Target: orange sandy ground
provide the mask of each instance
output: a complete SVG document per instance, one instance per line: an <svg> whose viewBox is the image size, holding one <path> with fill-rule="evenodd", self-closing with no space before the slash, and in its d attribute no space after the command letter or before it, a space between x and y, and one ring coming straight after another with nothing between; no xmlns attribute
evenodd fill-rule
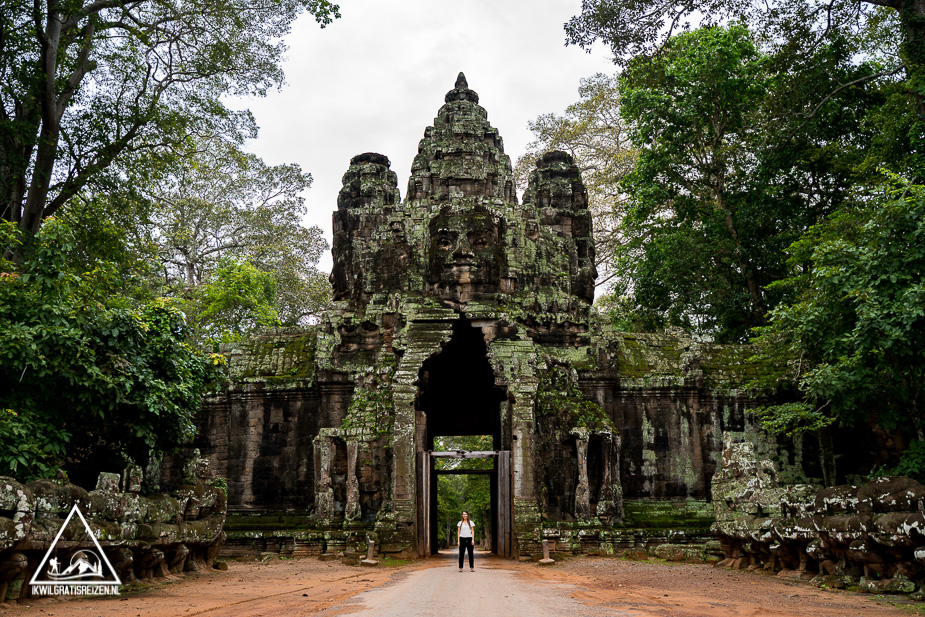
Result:
<svg viewBox="0 0 925 617"><path fill-rule="evenodd" d="M572 558L547 568L486 557L493 567L514 570L527 581L548 580L575 585L570 595L588 605L618 609L644 616L699 617L805 617L846 617L856 615L875 617L925 615L925 605L913 603L900 596L875 596L814 588L807 584L758 573L739 572L699 565L601 558ZM229 563L229 571L215 571L137 585L116 598L43 598L24 604L0 604L0 615L46 615L59 617L108 616L149 617L233 616L241 617L309 615L338 606L356 594L387 583L420 568L447 566L444 559L435 558L396 566L362 568L311 559L277 561ZM433 614L443 614L439 606Z"/></svg>

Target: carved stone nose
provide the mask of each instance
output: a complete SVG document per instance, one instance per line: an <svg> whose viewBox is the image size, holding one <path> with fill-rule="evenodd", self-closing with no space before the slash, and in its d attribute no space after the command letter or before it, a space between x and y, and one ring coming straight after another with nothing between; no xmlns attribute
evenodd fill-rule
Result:
<svg viewBox="0 0 925 617"><path fill-rule="evenodd" d="M468 245L458 247L456 251L454 251L453 256L456 261L470 261L474 260L474 253Z"/></svg>

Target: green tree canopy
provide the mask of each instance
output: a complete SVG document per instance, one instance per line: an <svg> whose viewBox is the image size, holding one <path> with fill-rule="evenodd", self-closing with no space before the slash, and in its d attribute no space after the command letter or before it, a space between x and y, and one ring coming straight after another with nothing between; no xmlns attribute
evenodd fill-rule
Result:
<svg viewBox="0 0 925 617"><path fill-rule="evenodd" d="M196 295L196 287L213 283L219 264L231 261L250 264L272 278L275 291L272 303L276 308L278 321L286 325L304 323L328 305L331 293L327 275L317 269L318 260L329 247L318 226L305 227L300 223L307 210L301 193L309 187L312 179L296 165L267 166L259 157L243 152L231 142L213 139L201 143L195 152L170 166L162 176L134 189L147 203L148 219L138 225L138 231L155 250L163 283L173 294Z"/></svg>
<svg viewBox="0 0 925 617"><path fill-rule="evenodd" d="M808 121L838 93L864 83L899 76L906 104L895 103L892 112L911 104L911 116L903 109L906 127L886 133L889 137L913 144L905 152L914 153L909 160L919 176L924 165L920 153L925 150L925 4L914 0L781 0L766 1L706 0L665 3L654 0L583 0L581 14L574 17L565 25L567 43L589 48L598 40L613 50L615 62L624 66L639 56L657 56L666 48L674 35L692 28L743 23L754 33L761 48L781 63L778 80L788 82L775 85L780 101L793 117ZM836 75L830 71L818 51L833 47L847 46L853 54L875 69L861 73ZM791 121L792 128L800 125Z"/></svg>
<svg viewBox="0 0 925 617"><path fill-rule="evenodd" d="M6 0L0 15L0 217L34 235L44 218L54 214L83 189L93 186L98 190L123 183L126 175L143 175L184 147L190 134L237 136L254 133L250 113L230 111L221 100L224 95L261 95L282 82L281 59L286 47L282 40L296 17L306 9L324 26L338 16L338 7L325 0L148 0L38 1Z"/></svg>
<svg viewBox="0 0 925 617"><path fill-rule="evenodd" d="M443 546L456 544L456 524L460 519L462 510L469 512L470 518L476 525L476 538L482 538L487 530L492 529L491 512L491 497L489 476L482 474L438 475L437 492L438 513L437 517L438 539ZM456 436L435 438L434 449L438 451L465 450L470 451L487 451L493 449L492 436ZM437 459L435 470L488 470L494 466L494 459Z"/></svg>
<svg viewBox="0 0 925 617"><path fill-rule="evenodd" d="M246 334L261 328L266 328L279 325L278 310L276 303L276 284L272 275L261 271L248 262L241 263L230 261L221 264L215 270L207 283L194 289L189 300L184 304L194 339L227 342L239 340Z"/></svg>
<svg viewBox="0 0 925 617"><path fill-rule="evenodd" d="M925 187L894 178L875 193L862 196L807 233L789 249L792 275L774 285L787 288L796 299L773 310L770 324L759 331L757 360L773 370L754 385L774 389L796 384L801 398L796 402L767 408L761 413L767 427L776 432L793 434L837 423L848 425L873 417L885 429L899 428L925 441L925 265Z"/></svg>
<svg viewBox="0 0 925 617"><path fill-rule="evenodd" d="M625 213L626 195L618 185L634 166L636 151L630 141L626 125L620 114L620 103L615 76L598 74L580 81L579 101L567 107L563 114L545 113L527 125L535 137L515 164L514 173L519 189L524 191L530 173L540 155L551 150L562 150L570 153L579 167L589 194L589 206L593 213L596 265L598 275L597 286L608 288L615 273L612 268L613 256L624 241L620 228L620 221Z"/></svg>
<svg viewBox="0 0 925 617"><path fill-rule="evenodd" d="M629 329L658 329L671 324L728 341L745 341L751 328L764 324L767 310L778 303L781 295L764 287L786 274L784 249L843 200L869 138L861 125L872 102L864 89L842 91L807 122L790 116L778 104L781 74L775 60L760 51L745 26L733 25L727 28L710 27L672 37L660 55L634 59L620 77L621 110L638 153L637 164L620 186L630 198L619 227L625 239L614 254L617 283L612 304L618 307L618 324ZM820 50L834 80L847 73L866 73L870 67L853 65L842 49Z"/></svg>
<svg viewBox="0 0 925 617"><path fill-rule="evenodd" d="M91 268L96 261L110 262L126 283L123 292L139 298L176 297L189 323L189 334L196 340L234 340L256 328L277 325L288 326L307 323L329 304L331 291L327 276L316 265L327 245L318 226L307 228L300 222L306 211L302 194L312 179L296 165L268 166L256 156L242 152L234 143L211 138L185 157L178 159L146 182L103 194L79 194L61 216L75 232L76 250L70 253L76 268Z"/></svg>
<svg viewBox="0 0 925 617"><path fill-rule="evenodd" d="M76 250L73 235L65 223L50 218L35 237L33 249L16 269L10 261L0 263L0 437L0 474L22 478L43 477L62 465L75 480L92 484L98 471L115 470L128 458L144 465L150 452L170 452L194 433L193 416L211 379L213 363L222 364L221 356L205 357L185 342L183 315L165 298L139 303L116 292L120 283L107 263L98 262L92 271L75 271L69 253ZM23 241L24 233L10 222L1 222L2 240L12 246Z"/></svg>

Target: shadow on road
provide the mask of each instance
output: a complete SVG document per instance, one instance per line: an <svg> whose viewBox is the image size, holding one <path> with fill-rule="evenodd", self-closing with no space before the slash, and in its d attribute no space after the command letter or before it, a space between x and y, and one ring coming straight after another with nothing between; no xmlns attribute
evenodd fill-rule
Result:
<svg viewBox="0 0 925 617"><path fill-rule="evenodd" d="M492 567L497 564L500 558L494 553L488 550L481 549L477 547L474 552L474 563L476 571L481 567ZM437 555L433 555L429 559L433 560L454 568L458 567L458 547L454 547L441 549ZM464 561L464 569L468 572L468 555L466 555Z"/></svg>

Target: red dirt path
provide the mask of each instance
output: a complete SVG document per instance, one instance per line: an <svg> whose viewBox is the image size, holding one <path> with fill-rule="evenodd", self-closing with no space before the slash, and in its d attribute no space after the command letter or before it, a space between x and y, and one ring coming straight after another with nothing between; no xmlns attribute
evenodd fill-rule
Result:
<svg viewBox="0 0 925 617"><path fill-rule="evenodd" d="M704 565L672 564L600 558L574 558L547 568L497 559L484 554L477 557L483 565L512 571L527 582L540 580L567 583L562 592L593 608L622 610L631 615L669 617L846 617L856 615L879 617L925 615L925 605L913 603L900 596L876 596L818 589L805 584L761 574L717 569ZM265 563L230 563L228 572L215 571L146 585L115 598L97 599L75 598L43 598L25 604L0 605L0 615L46 615L58 617L114 616L143 617L231 616L240 617L311 615L329 609L336 614L355 594L402 579L410 572L429 567L456 567L443 556L396 567L361 568L310 559L272 561ZM434 615L446 613L445 607L434 607Z"/></svg>

